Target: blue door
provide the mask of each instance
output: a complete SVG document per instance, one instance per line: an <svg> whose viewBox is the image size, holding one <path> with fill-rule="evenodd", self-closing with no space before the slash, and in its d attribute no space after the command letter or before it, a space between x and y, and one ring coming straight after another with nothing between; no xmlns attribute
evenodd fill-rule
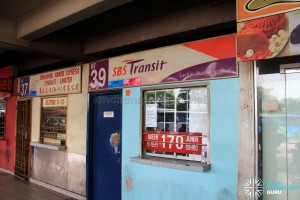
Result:
<svg viewBox="0 0 300 200"><path fill-rule="evenodd" d="M122 95L121 91L111 91L109 92L104 92L99 94L91 95L90 102L90 110L89 118L90 122L89 126L88 153L88 198L95 200L121 200L121 136L122 114Z"/></svg>

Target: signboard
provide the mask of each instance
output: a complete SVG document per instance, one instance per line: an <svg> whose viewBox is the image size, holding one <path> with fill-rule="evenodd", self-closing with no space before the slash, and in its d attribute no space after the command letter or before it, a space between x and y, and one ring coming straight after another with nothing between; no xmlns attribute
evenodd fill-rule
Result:
<svg viewBox="0 0 300 200"><path fill-rule="evenodd" d="M26 97L27 95L32 97L37 96L56 95L60 94L81 93L81 66L71 68L67 68L35 75L26 77L21 77L20 79L19 88L20 96Z"/></svg>
<svg viewBox="0 0 300 200"><path fill-rule="evenodd" d="M60 97L58 98L48 98L42 99L42 107L66 107L67 105L67 97Z"/></svg>
<svg viewBox="0 0 300 200"><path fill-rule="evenodd" d="M237 21L239 22L256 18L258 18L272 15L286 12L299 9L300 7L300 1L298 0L262 0L237 0Z"/></svg>
<svg viewBox="0 0 300 200"><path fill-rule="evenodd" d="M146 150L152 150L156 151L169 152L187 154L194 154L201 155L202 147L202 135L201 133L175 132L153 131L148 131L145 133L143 133L143 148Z"/></svg>
<svg viewBox="0 0 300 200"><path fill-rule="evenodd" d="M11 89L12 85L12 79L8 78L0 78L0 91L5 92L12 92L12 87Z"/></svg>
<svg viewBox="0 0 300 200"><path fill-rule="evenodd" d="M29 89L30 77L28 76L24 77L21 77L20 79L19 86L19 90L20 96L29 96Z"/></svg>
<svg viewBox="0 0 300 200"><path fill-rule="evenodd" d="M237 77L236 56L236 47L235 42L236 38L234 34L230 35L203 40L160 48L130 54L90 63L89 80L89 91L95 91L108 88L119 87L126 87L164 83L184 81L200 80L233 77Z"/></svg>
<svg viewBox="0 0 300 200"><path fill-rule="evenodd" d="M300 10L280 14L243 22L238 23L237 42L237 61L244 61L265 59L277 57L281 57L295 55L300 55Z"/></svg>

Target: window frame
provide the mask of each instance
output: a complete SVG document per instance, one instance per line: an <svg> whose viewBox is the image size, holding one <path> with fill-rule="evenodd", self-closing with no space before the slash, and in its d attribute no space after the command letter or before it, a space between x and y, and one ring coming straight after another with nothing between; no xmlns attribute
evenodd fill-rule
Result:
<svg viewBox="0 0 300 200"><path fill-rule="evenodd" d="M139 153L140 151L139 157L143 159L147 159L170 160L188 163L192 162L197 163L201 163L203 162L194 160L188 159L186 159L178 157L160 156L145 154L143 148L143 132L145 122L145 118L146 106L145 95L144 97L145 92L153 90L179 89L187 89L205 87L207 90L207 138L207 144L206 149L207 155L206 162L205 164L209 165L209 169L210 167L210 91L209 82L203 82L199 83L177 84L168 85L152 86L141 87L140 92L141 103L140 106L140 136Z"/></svg>
<svg viewBox="0 0 300 200"><path fill-rule="evenodd" d="M3 128L3 135L0 135L0 140L4 140L5 139L6 131L6 122L7 116L6 118L7 110L7 103L6 99L0 99L0 102L4 102L5 106L4 120L3 125L4 125Z"/></svg>
<svg viewBox="0 0 300 200"><path fill-rule="evenodd" d="M43 97L41 98L40 113L40 128L39 143L43 145L41 146L49 146L66 147L67 145L67 130L68 114L68 96L62 95L64 96L49 96ZM56 144L48 142L44 142L42 138L42 132L43 114L43 100L46 99L53 99L55 98L66 98L67 102L66 103L67 105L65 106L51 106L54 107L66 107L65 112L66 116L65 117L65 144L62 144L61 142L64 140L60 139L57 139L58 137L57 138L56 136L56 140L60 140L60 141L60 144ZM59 148L60 150L64 150L66 148ZM54 138L50 138L48 139L52 139ZM45 138L47 138L46 136ZM38 144L37 146L39 146Z"/></svg>

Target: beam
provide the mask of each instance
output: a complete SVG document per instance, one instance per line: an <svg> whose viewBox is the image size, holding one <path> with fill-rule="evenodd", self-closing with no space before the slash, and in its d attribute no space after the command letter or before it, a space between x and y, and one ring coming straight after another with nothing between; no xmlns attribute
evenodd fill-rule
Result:
<svg viewBox="0 0 300 200"><path fill-rule="evenodd" d="M140 42L147 41L186 32L205 28L211 26L234 21L236 20L236 8L234 3L226 3L214 5L210 4L203 4L202 5L167 15L153 19L115 30L109 32L89 39L84 43L84 55L90 55L125 46L139 43Z"/></svg>
<svg viewBox="0 0 300 200"><path fill-rule="evenodd" d="M34 40L42 37L65 27L93 16L111 9L129 2L133 0L69 0L53 0L38 9L23 17L19 20L19 24L18 37L28 40Z"/></svg>
<svg viewBox="0 0 300 200"><path fill-rule="evenodd" d="M41 55L45 55L60 59L72 61L80 61L84 60L83 52L82 47L83 49L83 44L78 41L74 41L66 39L64 40L48 40L50 39L44 40L34 41L32 42L17 38L18 24L17 20L6 18L0 16L0 27L6 27L0 30L0 49L11 50L21 52L25 52L30 54Z"/></svg>

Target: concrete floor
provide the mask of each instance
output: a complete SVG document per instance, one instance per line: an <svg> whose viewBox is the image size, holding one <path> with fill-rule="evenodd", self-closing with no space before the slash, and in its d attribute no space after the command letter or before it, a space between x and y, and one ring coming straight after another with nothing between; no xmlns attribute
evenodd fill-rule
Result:
<svg viewBox="0 0 300 200"><path fill-rule="evenodd" d="M11 175L6 173L0 172L0 200L72 200L73 198L64 195L53 191L30 182L23 181Z"/></svg>

